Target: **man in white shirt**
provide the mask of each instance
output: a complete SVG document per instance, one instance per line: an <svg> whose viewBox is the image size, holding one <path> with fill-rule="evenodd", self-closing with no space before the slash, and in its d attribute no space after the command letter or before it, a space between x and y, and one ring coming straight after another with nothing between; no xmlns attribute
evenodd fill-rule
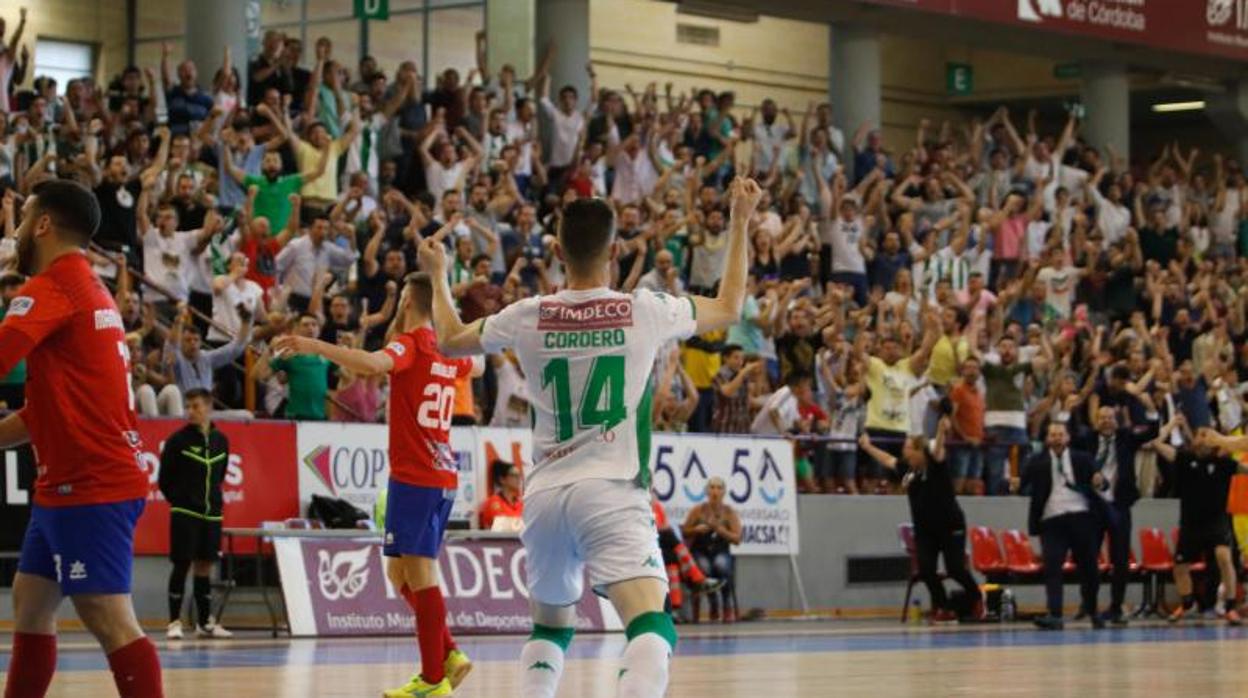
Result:
<svg viewBox="0 0 1248 698"><path fill-rule="evenodd" d="M1045 319L1067 320L1072 314L1072 302L1080 277L1084 274L1084 269L1069 265L1066 261L1064 250L1056 247L1050 250L1047 264L1037 273L1035 281L1045 286L1046 290L1045 311Z"/></svg>
<svg viewBox="0 0 1248 698"><path fill-rule="evenodd" d="M585 125L585 117L578 109L578 94L576 88L570 85L564 85L558 92L558 107L549 99L550 78L546 75L542 80L540 103L544 114L549 118L553 126L548 164L550 182L557 181L572 166L581 132ZM591 67L590 74L592 79L593 75Z"/></svg>
<svg viewBox="0 0 1248 698"><path fill-rule="evenodd" d="M213 281L213 326L209 328L208 341L217 344L225 344L237 336L243 323L240 310L254 319L255 324L263 324L265 315L263 302L264 292L259 284L246 278L249 266L248 257L238 252L231 255L227 273L216 277ZM224 328L227 332L223 332L217 326Z"/></svg>
<svg viewBox="0 0 1248 698"><path fill-rule="evenodd" d="M432 129L420 146L420 157L426 173L426 186L435 201L441 201L443 193L450 189L461 189L469 174L475 169L482 159L483 151L481 144L463 127L456 128L454 133L470 147L471 155L459 160L455 146L451 141L444 127L440 125Z"/></svg>
<svg viewBox="0 0 1248 698"><path fill-rule="evenodd" d="M791 116L786 108L783 113L788 125L777 124L777 105L773 99L768 98L764 100L760 108L761 118L754 124L753 133L756 150L754 157L754 172L763 175L770 171L786 141L793 135L794 130Z"/></svg>
<svg viewBox="0 0 1248 698"><path fill-rule="evenodd" d="M154 302L170 305L188 300L190 289L188 284L195 274L194 266L199 255L206 247L210 238L220 230L222 222L214 210L205 215L204 227L198 230L178 232L178 215L172 204L166 203L158 207L156 225L152 225L146 214L146 199L150 190L144 190L139 199L139 210L136 216L144 258L144 272L164 290L172 294L172 299L156 291Z"/></svg>
<svg viewBox="0 0 1248 698"><path fill-rule="evenodd" d="M1022 491L1030 491L1029 532L1041 536L1048 615L1036 619L1035 624L1046 631L1063 629L1063 566L1068 552L1073 554L1080 577L1082 608L1092 620L1094 628L1104 628L1105 622L1097 613L1097 593L1100 579L1097 563L1102 528L1092 507L1100 502L1094 491L1103 485L1103 478L1089 454L1068 449L1070 440L1065 423L1051 421L1046 436L1046 449L1029 460L1022 476Z"/></svg>
<svg viewBox="0 0 1248 698"><path fill-rule="evenodd" d="M809 403L812 389L810 376L799 369L789 374L785 385L771 395L760 410L751 425L751 433L756 435L775 436L787 435L793 431L800 421L799 406L799 396Z"/></svg>
<svg viewBox="0 0 1248 698"><path fill-rule="evenodd" d="M636 288L643 289L659 293L667 293L673 295L682 295L685 291L684 284L674 263L674 256L670 250L662 249L655 254L654 263L654 268L642 275L637 282Z"/></svg>
<svg viewBox="0 0 1248 698"><path fill-rule="evenodd" d="M650 159L641 144L640 136L634 132L620 143L617 130L611 129L608 138L610 146L608 161L612 163L615 170L615 177L612 189L612 198L622 204L630 204L639 203L653 190L657 177Z"/></svg>
<svg viewBox="0 0 1248 698"><path fill-rule="evenodd" d="M344 271L360 257L357 251L346 249L326 239L330 228L328 218L318 217L311 224L306 234L295 239L279 252L275 260L277 275L282 284L290 287L291 294L288 302L292 310L302 313L307 309L319 273L325 271Z"/></svg>

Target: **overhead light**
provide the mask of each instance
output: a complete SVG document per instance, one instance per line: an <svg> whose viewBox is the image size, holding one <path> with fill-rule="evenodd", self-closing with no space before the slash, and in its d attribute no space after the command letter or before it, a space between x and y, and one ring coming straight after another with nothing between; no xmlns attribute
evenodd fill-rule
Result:
<svg viewBox="0 0 1248 698"><path fill-rule="evenodd" d="M1170 113L1203 110L1206 106L1206 101L1190 101L1161 103L1153 104L1151 108L1153 112L1160 113Z"/></svg>

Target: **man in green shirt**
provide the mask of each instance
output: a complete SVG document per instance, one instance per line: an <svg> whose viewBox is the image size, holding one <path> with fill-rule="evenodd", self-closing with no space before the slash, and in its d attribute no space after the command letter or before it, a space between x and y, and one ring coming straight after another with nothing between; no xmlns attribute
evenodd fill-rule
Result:
<svg viewBox="0 0 1248 698"><path fill-rule="evenodd" d="M253 218L267 218L271 230L280 230L284 228L291 213L290 195L299 193L304 182L319 178L326 169L330 150L327 146L321 150L321 155L315 167L307 171L283 176L281 155L276 151L265 152L261 166L261 175L248 175L234 163L228 148L223 150L227 169L230 175L247 191L253 186L258 189L254 204Z"/></svg>
<svg viewBox="0 0 1248 698"><path fill-rule="evenodd" d="M1006 469L1011 449L1016 446L1019 450L1018 460L1021 464L1027 456L1028 443L1024 397L1018 376L1032 372L1032 363L1019 361L1017 341L1009 334L1001 336L997 343L998 362L983 362L981 371L986 387L986 408L985 417L987 446L984 457L985 494L1000 495L1008 493L1009 478Z"/></svg>
<svg viewBox="0 0 1248 698"><path fill-rule="evenodd" d="M261 367L259 376L263 379L273 372L280 371L286 373L288 392L284 416L289 419L306 420L327 420L326 403L329 391L328 385L329 361L321 356L313 354L294 354L266 358ZM319 336L321 320L317 315L305 313L300 318L294 329L294 334L315 339Z"/></svg>
<svg viewBox="0 0 1248 698"><path fill-rule="evenodd" d="M0 403L4 403L0 409L16 410L24 407L24 385L26 381L26 362L22 359L7 376L0 377ZM5 317L9 305L18 294L25 282L24 277L19 274L10 272L0 276L0 298L3 302L0 306L0 321Z"/></svg>

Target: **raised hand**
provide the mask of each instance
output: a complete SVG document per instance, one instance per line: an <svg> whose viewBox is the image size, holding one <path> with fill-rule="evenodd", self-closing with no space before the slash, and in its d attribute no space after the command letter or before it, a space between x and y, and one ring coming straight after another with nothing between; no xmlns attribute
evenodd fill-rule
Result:
<svg viewBox="0 0 1248 698"><path fill-rule="evenodd" d="M757 208L763 196L763 190L754 179L737 177L733 182L730 189L731 210L731 219L736 220L748 220Z"/></svg>

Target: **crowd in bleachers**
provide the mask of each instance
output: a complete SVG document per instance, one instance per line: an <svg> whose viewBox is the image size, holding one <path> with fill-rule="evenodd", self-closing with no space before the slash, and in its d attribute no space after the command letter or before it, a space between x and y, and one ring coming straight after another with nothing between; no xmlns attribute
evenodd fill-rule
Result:
<svg viewBox="0 0 1248 698"><path fill-rule="evenodd" d="M1090 435L1098 406L1113 406L1138 432L1156 431L1174 420L1173 444L1206 424L1229 432L1241 426L1248 353L1242 350L1248 289L1244 178L1238 161L1174 146L1136 164L1083 139L1073 111L1059 134L1039 131L1036 114L980 113L963 124L920 122L913 142L884 142L877 124L861 124L851 133L833 126L835 105L813 102L795 114L772 101L738 106L732 93L657 84L600 86L588 64L589 92L553 83L548 68L558 45L547 46L532 76L479 60L465 75L450 67L427 80L410 61L386 75L371 57L344 66L326 37L307 56L300 41L269 30L260 54L239 62L226 50L218 67L176 60L166 45L159 66L130 67L103 86L85 78L62 85L37 74L26 88L30 61L18 25L2 53L8 98L0 125L0 165L5 233L0 259L11 257L19 201L46 177L72 177L95 189L104 217L93 252L100 275L113 285L128 329L137 403L144 415L180 415L185 392L204 387L236 414L358 421L383 419L387 387L383 379L350 375L313 356L271 356L266 340L290 332L368 348L380 347L396 304L396 284L416 266L416 243L446 225L452 229L452 289L466 321L560 286L564 275L551 247L563 204L578 197L608 197L616 207L620 243L614 285L673 293L712 293L727 249L725 185L737 174L755 176L768 191L751 222L750 296L738 325L659 352L653 420L663 430L791 435L798 447L798 476L807 491L877 492L891 489L886 472L856 447L859 431L898 453L907 434L932 434L941 415L951 416L950 457L960 493L1008 492L1014 467L1051 422L1066 423L1072 436ZM527 425L528 399L515 357L499 354L455 406L456 424ZM1145 450L1137 464L1145 496L1169 492L1167 465ZM20 405L17 374L0 380L7 407ZM0 283L6 300L20 281L9 274Z"/></svg>

